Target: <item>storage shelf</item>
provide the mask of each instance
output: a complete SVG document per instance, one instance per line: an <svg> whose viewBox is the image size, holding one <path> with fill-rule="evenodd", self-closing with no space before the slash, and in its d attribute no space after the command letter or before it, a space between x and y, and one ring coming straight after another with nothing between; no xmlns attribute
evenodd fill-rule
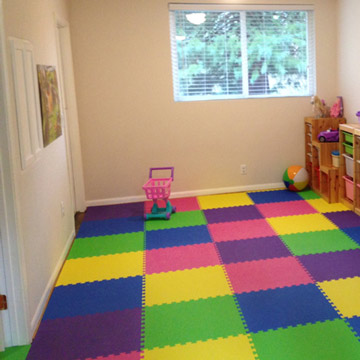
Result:
<svg viewBox="0 0 360 360"><path fill-rule="evenodd" d="M306 168L309 173L310 179L309 183L312 190L322 197L326 201L330 203L339 202L339 168L333 166L331 153L335 150L339 150L339 142L319 142L317 138L318 134L322 131L325 131L330 128L334 128L338 129L340 124L345 124L346 120L343 118L322 118L316 119L312 117L306 117L304 122L305 124L305 154ZM311 143L309 143L308 139L311 134ZM360 133L360 126L359 128L359 135Z"/></svg>

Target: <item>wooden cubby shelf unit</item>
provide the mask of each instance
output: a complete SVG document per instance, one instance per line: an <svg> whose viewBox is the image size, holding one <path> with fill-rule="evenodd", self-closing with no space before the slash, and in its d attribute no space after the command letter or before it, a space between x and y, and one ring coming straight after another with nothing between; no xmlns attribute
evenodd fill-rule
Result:
<svg viewBox="0 0 360 360"><path fill-rule="evenodd" d="M340 183L339 200L350 209L360 215L360 124L342 124L340 127L340 166L339 171ZM352 150L353 154L349 154L349 146L352 142Z"/></svg>
<svg viewBox="0 0 360 360"><path fill-rule="evenodd" d="M347 121L343 118L320 118L306 117L304 122L305 126L305 167L309 174L309 184L312 189L329 203L339 202L339 189L340 185L339 180L339 168L333 166L332 157L332 151L339 150L339 142L319 142L317 138L318 134L322 131L326 131L330 128L335 129L339 129L339 125Z"/></svg>

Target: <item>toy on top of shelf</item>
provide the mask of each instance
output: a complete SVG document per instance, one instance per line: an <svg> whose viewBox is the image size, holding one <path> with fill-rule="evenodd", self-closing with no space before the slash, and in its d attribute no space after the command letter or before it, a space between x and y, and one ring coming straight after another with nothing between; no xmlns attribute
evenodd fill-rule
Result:
<svg viewBox="0 0 360 360"><path fill-rule="evenodd" d="M339 140L339 130L329 128L328 130L320 132L317 137L320 142L338 142Z"/></svg>
<svg viewBox="0 0 360 360"><path fill-rule="evenodd" d="M356 114L356 115L358 118L359 124L360 122L360 112L359 110Z"/></svg>
<svg viewBox="0 0 360 360"><path fill-rule="evenodd" d="M322 100L317 96L313 96L311 99L311 103L313 106L314 117L317 118L324 118L329 117L330 113L330 109L326 104L324 100Z"/></svg>
<svg viewBox="0 0 360 360"><path fill-rule="evenodd" d="M343 100L341 96L338 96L336 101L331 108L330 112L330 116L334 118L342 117L343 115Z"/></svg>
<svg viewBox="0 0 360 360"><path fill-rule="evenodd" d="M149 199L153 201L152 209L150 214L145 214L145 220L152 219L163 219L170 220L171 213L175 213L176 209L175 206L172 206L169 200L171 189L171 184L174 178L174 167L161 167L159 168L150 168L149 177L148 181L142 187L145 191L147 199ZM154 170L171 170L171 177L167 178L153 178L153 174L152 174ZM160 208L158 204L158 200L162 200L166 203L164 208Z"/></svg>

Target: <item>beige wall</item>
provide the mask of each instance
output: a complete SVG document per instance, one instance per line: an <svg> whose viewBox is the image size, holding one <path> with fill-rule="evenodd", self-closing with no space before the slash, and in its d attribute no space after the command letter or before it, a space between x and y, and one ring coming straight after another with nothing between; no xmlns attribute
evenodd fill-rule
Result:
<svg viewBox="0 0 360 360"><path fill-rule="evenodd" d="M345 115L349 122L358 122L358 119L355 114L360 110L360 69L359 62L360 58L359 27L360 1L356 0L339 0L338 3L338 54L338 94L344 96L344 103Z"/></svg>
<svg viewBox="0 0 360 360"><path fill-rule="evenodd" d="M92 200L142 195L141 185L146 181L149 166L175 165L175 181L172 191L184 191L275 183L281 182L284 169L291 164L304 164L303 117L311 114L310 97L296 98L251 99L220 101L185 102L174 103L173 96L169 31L168 1L164 0L77 0L71 2L71 12L72 38L85 178L86 200ZM319 95L330 102L334 102L336 95L336 26L336 1L309 1L316 6L317 86ZM248 164L248 175L240 176L240 164ZM263 0L258 3L272 3Z"/></svg>
<svg viewBox="0 0 360 360"><path fill-rule="evenodd" d="M19 223L26 271L27 297L29 301L29 320L34 331L46 301L46 296L51 289L52 283L66 246L68 240L71 236L74 227L72 214L64 136L59 138L47 147L43 149L39 159L24 171L21 171L12 76L10 53L8 59L8 69L10 84L10 125L14 172L14 183L16 192ZM66 0L34 0L30 1L16 0L4 0L5 33L7 37L14 37L28 40L32 42L34 49L35 64L57 65L57 59L54 22L54 13L63 18L68 18L68 4ZM65 217L61 216L60 201L64 201L65 209Z"/></svg>

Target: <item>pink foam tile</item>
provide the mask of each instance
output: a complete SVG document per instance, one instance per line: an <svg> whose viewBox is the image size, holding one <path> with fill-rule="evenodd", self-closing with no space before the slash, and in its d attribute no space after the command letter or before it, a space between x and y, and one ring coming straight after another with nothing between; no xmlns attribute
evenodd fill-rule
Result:
<svg viewBox="0 0 360 360"><path fill-rule="evenodd" d="M239 240L253 238L265 237L277 235L268 223L267 223L265 219L256 219L254 220L250 220L222 223L208 224L208 228L212 236L213 240L217 242L233 240Z"/></svg>
<svg viewBox="0 0 360 360"><path fill-rule="evenodd" d="M84 360L140 360L141 353L136 351L132 351L134 352L126 353L122 353L118 355L111 355L103 357L103 356L98 357L94 358L87 358Z"/></svg>
<svg viewBox="0 0 360 360"><path fill-rule="evenodd" d="M196 197L190 197L186 198L178 198L174 199L170 198L170 201L172 205L176 207L176 211L178 212L189 211L200 210L200 206L199 205ZM145 211L146 213L150 213L153 205L153 201L146 201L145 204ZM160 206L162 207L164 206L164 202L160 200Z"/></svg>
<svg viewBox="0 0 360 360"><path fill-rule="evenodd" d="M317 213L318 211L312 207L309 203L304 200L298 201L291 201L285 202L271 203L257 204L256 207L261 213L264 217L279 217L284 216L299 215Z"/></svg>
<svg viewBox="0 0 360 360"><path fill-rule="evenodd" d="M146 254L146 273L148 274L172 271L203 267L218 265L220 264L219 258L215 249L215 245L212 243L206 243L204 244L199 244L184 246L148 250Z"/></svg>
<svg viewBox="0 0 360 360"><path fill-rule="evenodd" d="M235 293L247 292L271 289L282 287L313 283L314 282L309 275L294 257L285 257L280 258L238 263L225 265L227 272Z"/></svg>

